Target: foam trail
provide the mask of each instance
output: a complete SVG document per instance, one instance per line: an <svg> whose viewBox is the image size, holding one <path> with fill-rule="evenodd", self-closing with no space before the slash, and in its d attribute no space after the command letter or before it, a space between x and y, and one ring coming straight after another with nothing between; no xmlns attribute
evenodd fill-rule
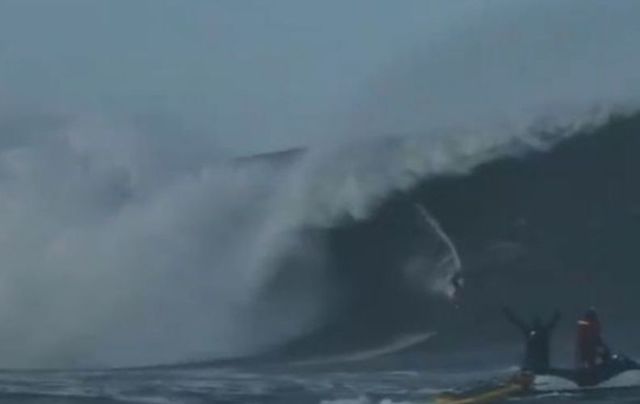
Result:
<svg viewBox="0 0 640 404"><path fill-rule="evenodd" d="M426 333L412 334L399 336L386 345L376 348L344 355L307 360L293 363L296 365L321 365L337 363L357 362L371 359L401 351L421 343L435 336L436 332L428 332Z"/></svg>

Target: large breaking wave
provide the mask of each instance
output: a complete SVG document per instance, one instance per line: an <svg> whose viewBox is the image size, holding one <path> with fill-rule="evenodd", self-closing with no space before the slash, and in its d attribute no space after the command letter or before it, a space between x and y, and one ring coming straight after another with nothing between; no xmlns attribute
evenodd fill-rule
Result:
<svg viewBox="0 0 640 404"><path fill-rule="evenodd" d="M549 7L507 8L508 14L491 15L425 52L427 56L402 60L371 83L373 91L354 113L353 126L342 139L275 156L230 159L208 144L206 137L161 135L142 124L4 108L0 126L0 257L0 358L4 366L129 366L240 356L275 350L300 355L404 340L400 335L438 330L462 345L471 324L492 342L496 308L501 302L538 307L561 305L571 311L588 302L612 309L631 304L633 270L634 164L640 72L634 53L640 33L635 19L637 3L619 3L606 9L591 4L578 17L563 7L547 21ZM449 278L461 268L467 275L466 301L454 316L446 298L451 292ZM479 47L478 38L502 44L500 51L482 56L472 70L469 59ZM497 40L510 32L516 23L522 40L509 43ZM572 51L565 55L550 32L556 32ZM621 22L611 30L611 18Z"/></svg>

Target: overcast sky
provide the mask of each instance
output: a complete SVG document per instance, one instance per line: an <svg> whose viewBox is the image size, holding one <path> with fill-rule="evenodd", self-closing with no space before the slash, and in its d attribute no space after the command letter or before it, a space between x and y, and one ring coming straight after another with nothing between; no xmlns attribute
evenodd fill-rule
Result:
<svg viewBox="0 0 640 404"><path fill-rule="evenodd" d="M225 146L245 150L283 147L300 143L331 130L341 123L332 121L347 113L367 79L399 55L427 40L427 33L446 23L459 7L451 6L452 2L343 0L315 1L283 0L218 0L208 1L120 0L102 1L80 0L2 0L0 6L0 95L11 103L25 103L104 112L168 114L186 125L214 133Z"/></svg>
<svg viewBox="0 0 640 404"><path fill-rule="evenodd" d="M0 96L4 104L31 105L65 110L124 116L143 113L163 116L187 128L212 135L221 147L239 153L256 152L312 143L326 136L335 136L353 125L353 113L363 106L372 86L380 86L381 78L421 53L427 59L431 47L463 32L468 24L478 20L494 21L520 10L525 21L527 11L536 14L536 25L545 25L545 14L584 15L586 24L599 15L592 10L607 8L618 17L629 15L629 21L610 21L611 28L639 21L630 9L638 9L636 1L595 2L591 1L521 1L333 0L314 1L292 0L0 0ZM446 76L439 75L433 84L441 84ZM496 47L505 47L505 37ZM403 104L413 99L404 97Z"/></svg>

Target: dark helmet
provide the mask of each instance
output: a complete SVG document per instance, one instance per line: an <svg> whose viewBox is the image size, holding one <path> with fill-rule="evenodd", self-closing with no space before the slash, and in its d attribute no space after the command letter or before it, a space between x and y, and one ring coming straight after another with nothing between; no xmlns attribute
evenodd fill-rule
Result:
<svg viewBox="0 0 640 404"><path fill-rule="evenodd" d="M585 312L584 319L589 321L593 321L598 319L597 313L595 309L596 308L591 307Z"/></svg>

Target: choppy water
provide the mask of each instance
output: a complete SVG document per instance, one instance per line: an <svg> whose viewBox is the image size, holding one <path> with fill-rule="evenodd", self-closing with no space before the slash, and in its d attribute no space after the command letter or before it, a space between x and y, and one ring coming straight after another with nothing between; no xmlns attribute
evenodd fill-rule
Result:
<svg viewBox="0 0 640 404"><path fill-rule="evenodd" d="M340 371L336 369L313 370L296 367L270 367L253 371L233 369L174 369L62 372L5 372L0 375L0 401L22 403L97 403L125 403L192 404L216 403L331 404L356 404L429 403L439 392L478 385L507 377L514 369L510 368L488 372L465 372L457 370L428 371L412 370ZM637 402L640 398L640 372L629 372L607 383L611 389L577 390L569 382L552 378L538 380L537 385L541 392L531 396L514 399L521 403L581 402L585 400L592 403Z"/></svg>

